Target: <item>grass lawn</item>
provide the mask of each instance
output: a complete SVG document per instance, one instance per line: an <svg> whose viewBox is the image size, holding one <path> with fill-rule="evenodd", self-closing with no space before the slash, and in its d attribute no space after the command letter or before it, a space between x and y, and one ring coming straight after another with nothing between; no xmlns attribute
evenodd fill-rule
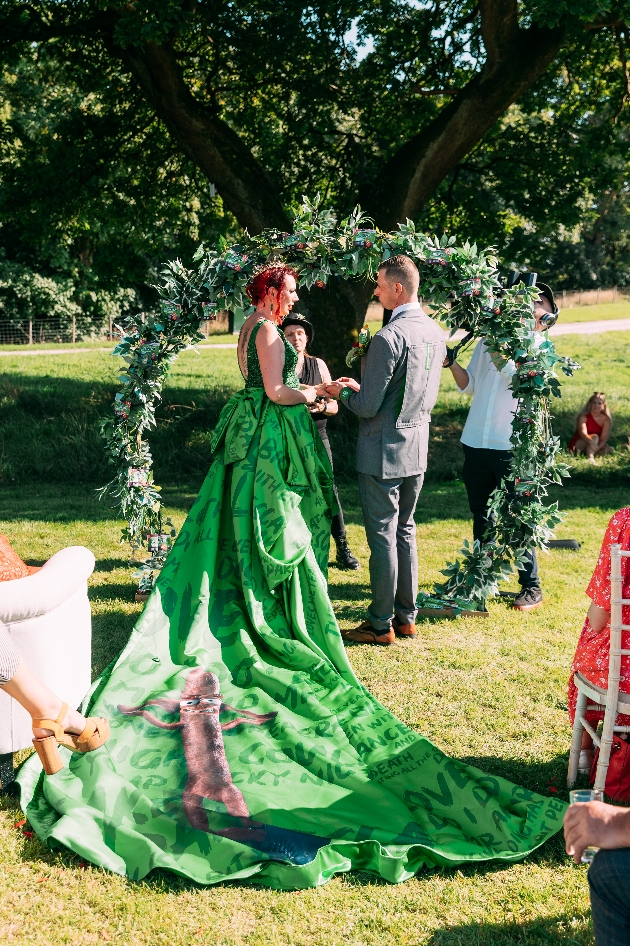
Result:
<svg viewBox="0 0 630 946"><path fill-rule="evenodd" d="M630 318L630 300L626 296L623 300L613 303L604 303L592 306L576 306L561 309L560 317L563 322L575 322L620 319Z"/></svg>
<svg viewBox="0 0 630 946"><path fill-rule="evenodd" d="M236 883L206 889L159 871L137 884L83 864L77 856L49 849L14 826L21 818L16 801L0 795L0 942L45 945L109 942L135 946L269 946L337 946L501 946L505 944L586 944L592 943L585 869L571 866L557 837L525 862L506 868L496 865L426 873L400 886L390 886L363 872L336 877L325 888L286 894ZM613 408L615 453L594 468L572 460L573 479L555 492L566 515L557 536L579 538L583 548L577 553L558 551L540 557L546 607L526 616L510 611L502 600L491 603L491 618L421 624L419 640L381 649L354 646L348 652L356 671L372 692L407 724L430 738L447 752L545 794L555 787L563 798L569 740L565 682L587 604L584 593L609 516L628 501L629 454L625 447L630 421L630 332L611 335L560 338L558 348L585 366L564 385L565 398L555 406L556 428L566 440L578 410L595 388L604 389ZM121 523L94 492L109 474L102 461L98 424L116 389L116 363L103 352L55 357L3 358L0 372L0 528L29 562L39 563L66 544L84 544L93 550L98 562L89 587L93 613L93 671L96 676L124 645L142 607L132 602L134 583L126 549L117 544ZM208 432L222 403L239 382L232 350L182 354L167 385L158 431L153 435L158 479L173 520L180 525L208 466ZM468 405L446 371L434 419L430 470L417 512L421 585L428 588L470 530L465 493L458 479L461 460L458 438ZM351 463L355 429L347 417L338 423L333 438L351 546L363 564L358 574L329 569L330 592L342 627L361 619L368 594L367 550Z"/></svg>
<svg viewBox="0 0 630 946"><path fill-rule="evenodd" d="M591 306L576 306L560 310L560 318L563 323L586 322L591 321L621 319L630 318L630 300L626 297L622 301ZM369 321L370 331L374 334L381 326L381 321Z"/></svg>

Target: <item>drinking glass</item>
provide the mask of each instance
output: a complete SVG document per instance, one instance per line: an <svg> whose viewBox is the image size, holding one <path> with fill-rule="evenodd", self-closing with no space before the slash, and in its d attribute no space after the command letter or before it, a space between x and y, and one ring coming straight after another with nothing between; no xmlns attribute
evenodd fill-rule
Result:
<svg viewBox="0 0 630 946"><path fill-rule="evenodd" d="M604 801L604 791L592 789L580 789L570 791L570 805L576 804L587 803L593 801ZM581 858L581 863L591 864L595 855L599 849L593 846L588 846L583 852Z"/></svg>

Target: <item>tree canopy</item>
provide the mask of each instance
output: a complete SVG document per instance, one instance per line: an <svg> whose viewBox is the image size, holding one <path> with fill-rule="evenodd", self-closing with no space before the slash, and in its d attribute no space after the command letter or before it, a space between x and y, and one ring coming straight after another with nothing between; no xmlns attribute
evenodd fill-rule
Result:
<svg viewBox="0 0 630 946"><path fill-rule="evenodd" d="M0 191L0 241L8 266L43 267L43 276L70 280L83 307L147 305L146 285L165 256L189 256L194 242L247 226L252 234L269 225L286 230L303 194L319 194L342 215L358 203L385 230L409 216L424 226L463 234L499 246L504 261L535 267L555 282L625 282L629 264L627 242L628 2L549 0L329 0L307 5L290 0L136 0L40 0L34 3L0 0L0 50L3 56ZM369 297L369 291L332 286L304 300L319 325L318 340L330 351L343 352Z"/></svg>

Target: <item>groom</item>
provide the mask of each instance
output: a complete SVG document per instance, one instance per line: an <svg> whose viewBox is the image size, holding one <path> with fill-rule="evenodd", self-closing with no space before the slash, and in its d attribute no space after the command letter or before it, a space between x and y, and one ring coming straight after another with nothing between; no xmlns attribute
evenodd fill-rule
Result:
<svg viewBox="0 0 630 946"><path fill-rule="evenodd" d="M361 419L355 459L367 538L370 549L370 575L372 599L366 620L356 628L342 633L343 639L360 643L388 645L394 643L395 635L408 638L416 636L417 556L414 515L426 468L430 413L437 399L441 367L446 351L443 331L422 309L418 300L419 273L413 261L407 256L397 255L383 262L379 268L375 295L386 309L393 310L390 322L373 337L364 361L361 386L352 378L342 378L326 386L326 390Z"/></svg>

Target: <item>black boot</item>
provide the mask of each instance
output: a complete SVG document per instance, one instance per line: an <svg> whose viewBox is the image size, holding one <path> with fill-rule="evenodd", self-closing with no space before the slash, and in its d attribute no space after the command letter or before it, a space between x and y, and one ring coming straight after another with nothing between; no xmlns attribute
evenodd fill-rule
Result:
<svg viewBox="0 0 630 946"><path fill-rule="evenodd" d="M345 535L335 540L337 551L336 559L337 565L341 568L349 570L356 570L360 568L360 562L354 557L349 548Z"/></svg>

